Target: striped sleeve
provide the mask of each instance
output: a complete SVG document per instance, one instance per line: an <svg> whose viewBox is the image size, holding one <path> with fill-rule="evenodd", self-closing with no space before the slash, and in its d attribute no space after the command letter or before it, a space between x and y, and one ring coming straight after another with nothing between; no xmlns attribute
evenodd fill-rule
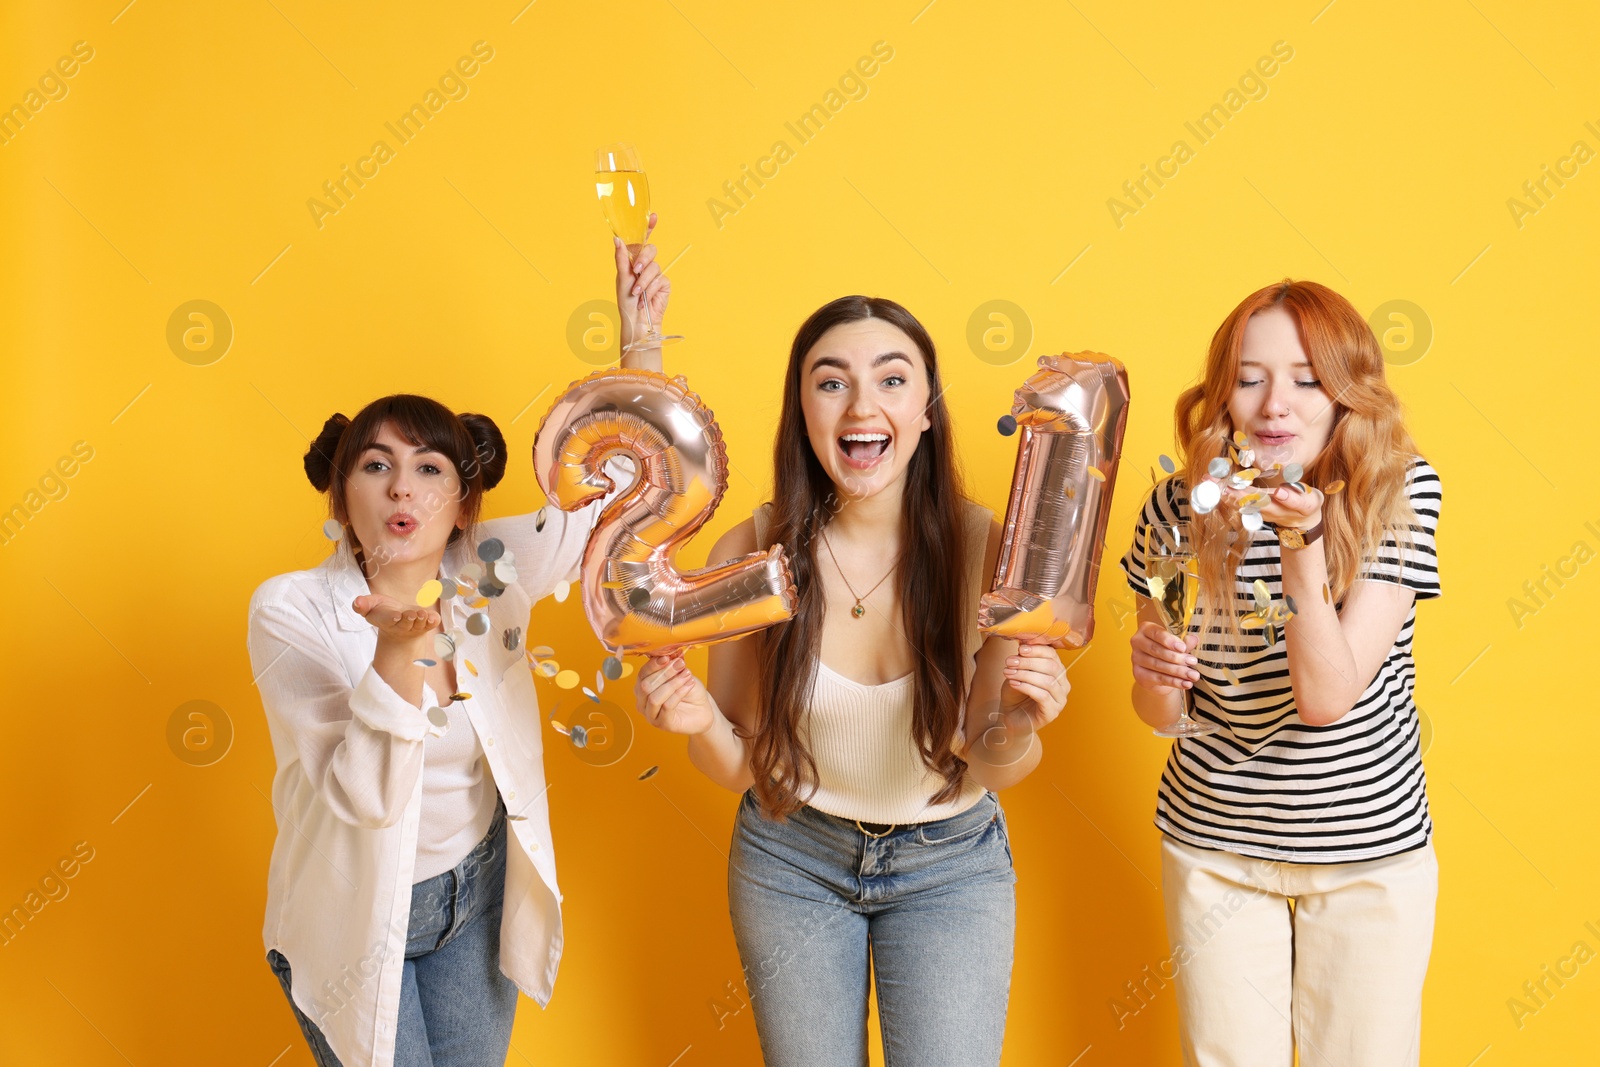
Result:
<svg viewBox="0 0 1600 1067"><path fill-rule="evenodd" d="M1438 474L1425 459L1417 457L1407 472L1407 493L1417 520L1408 527L1409 536L1398 540L1391 531L1376 551L1365 559L1356 580L1382 581L1404 586L1412 591L1417 601L1441 596L1436 552L1435 535L1440 512L1441 484Z"/></svg>
<svg viewBox="0 0 1600 1067"><path fill-rule="evenodd" d="M1148 588L1145 581L1145 531L1154 524L1186 521L1186 517L1180 517L1180 494L1184 495L1179 478L1166 478L1150 491L1135 522L1132 543L1120 562L1132 590L1141 596L1148 596Z"/></svg>

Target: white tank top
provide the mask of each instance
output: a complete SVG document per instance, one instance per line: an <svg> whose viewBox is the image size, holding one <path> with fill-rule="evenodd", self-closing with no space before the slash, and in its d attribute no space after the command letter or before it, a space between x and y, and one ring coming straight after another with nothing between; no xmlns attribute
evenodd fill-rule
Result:
<svg viewBox="0 0 1600 1067"><path fill-rule="evenodd" d="M925 766L912 738L915 685L913 673L880 685L864 685L835 672L819 660L810 703L802 715L798 733L816 763L817 788L802 800L827 814L868 822L904 824L936 821L960 813L978 801L986 790L968 775L958 796L938 805L930 804L930 798L942 788L944 781ZM976 601L985 588L984 559L993 513L972 501L963 501L970 555L962 579L967 583L970 618L965 649L963 696L971 679L977 652L985 639L976 628ZM771 505L764 505L753 513L757 543L765 548Z"/></svg>

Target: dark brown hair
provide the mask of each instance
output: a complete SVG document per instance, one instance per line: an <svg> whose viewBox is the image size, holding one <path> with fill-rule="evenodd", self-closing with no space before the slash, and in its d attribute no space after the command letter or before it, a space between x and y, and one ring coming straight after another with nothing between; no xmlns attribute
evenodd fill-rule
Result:
<svg viewBox="0 0 1600 1067"><path fill-rule="evenodd" d="M501 481L506 469L506 441L492 420L481 414L465 413L458 415L434 399L412 394L395 394L375 400L361 409L353 420L337 412L326 420L318 436L304 455L304 469L312 485L320 492L330 493L330 512L339 522L349 524L345 488L357 462L388 423L405 442L437 451L449 459L459 475L461 487L460 507L465 527L452 530L448 544L454 544L469 532L479 516L483 494Z"/></svg>
<svg viewBox="0 0 1600 1067"><path fill-rule="evenodd" d="M816 765L801 739L799 727L815 681L825 609L822 583L818 581L816 536L842 505L834 484L810 446L801 402L804 360L819 339L835 325L876 318L900 329L912 340L925 359L931 426L921 434L907 467L901 521L902 548L896 581L902 608L901 629L916 654L912 739L927 766L946 783L929 803L943 802L959 794L966 766L949 745L962 720L966 626L972 625L972 605L965 603L967 538L961 509L965 496L955 452L950 416L942 398L935 347L927 331L904 307L887 299L848 295L822 306L801 325L791 347L774 450L774 487L768 541L785 545L799 598L793 619L759 634L759 708L751 758L756 793L768 817L783 818L800 808L800 792L817 783Z"/></svg>

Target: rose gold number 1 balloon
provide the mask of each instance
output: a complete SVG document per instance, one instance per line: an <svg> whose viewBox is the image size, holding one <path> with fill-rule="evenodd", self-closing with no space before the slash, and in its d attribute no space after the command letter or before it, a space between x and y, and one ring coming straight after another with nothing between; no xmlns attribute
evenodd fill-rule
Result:
<svg viewBox="0 0 1600 1067"><path fill-rule="evenodd" d="M570 386L547 413L536 438L534 460L539 483L558 506L570 512L595 503L614 486L601 466L614 455L631 455L638 475L630 489L607 505L587 543L582 562L581 592L586 614L599 640L614 653L658 654L734 638L792 618L797 597L782 545L697 571L679 572L671 558L713 513L727 486L726 448L712 413L682 378L641 370L610 369L598 372Z"/></svg>
<svg viewBox="0 0 1600 1067"><path fill-rule="evenodd" d="M1129 391L1126 371L1118 360L1095 353L1040 357L1038 370L1015 392L1012 413L1022 433L992 590L980 599L979 624L982 632L1026 642L1080 648L1092 638L1094 596L1125 426Z"/></svg>

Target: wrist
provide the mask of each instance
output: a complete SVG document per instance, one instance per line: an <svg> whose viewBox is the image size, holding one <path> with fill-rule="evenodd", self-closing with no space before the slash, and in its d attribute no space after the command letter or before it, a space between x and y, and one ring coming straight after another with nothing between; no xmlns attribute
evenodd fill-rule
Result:
<svg viewBox="0 0 1600 1067"><path fill-rule="evenodd" d="M709 741L716 735L722 725L726 725L730 733L732 733L732 723L721 712L714 699L708 696L708 704L710 712L709 719L705 728L701 730L688 733L690 740L697 739Z"/></svg>
<svg viewBox="0 0 1600 1067"><path fill-rule="evenodd" d="M1302 549L1320 540L1325 530L1320 510L1312 515L1304 517L1294 525L1269 523L1268 526L1276 535L1282 548L1292 550Z"/></svg>
<svg viewBox="0 0 1600 1067"><path fill-rule="evenodd" d="M430 632L417 637L395 637L384 634L380 631L377 641L376 654L389 657L404 657L408 659L422 658L432 658L427 651L432 649L434 633Z"/></svg>

